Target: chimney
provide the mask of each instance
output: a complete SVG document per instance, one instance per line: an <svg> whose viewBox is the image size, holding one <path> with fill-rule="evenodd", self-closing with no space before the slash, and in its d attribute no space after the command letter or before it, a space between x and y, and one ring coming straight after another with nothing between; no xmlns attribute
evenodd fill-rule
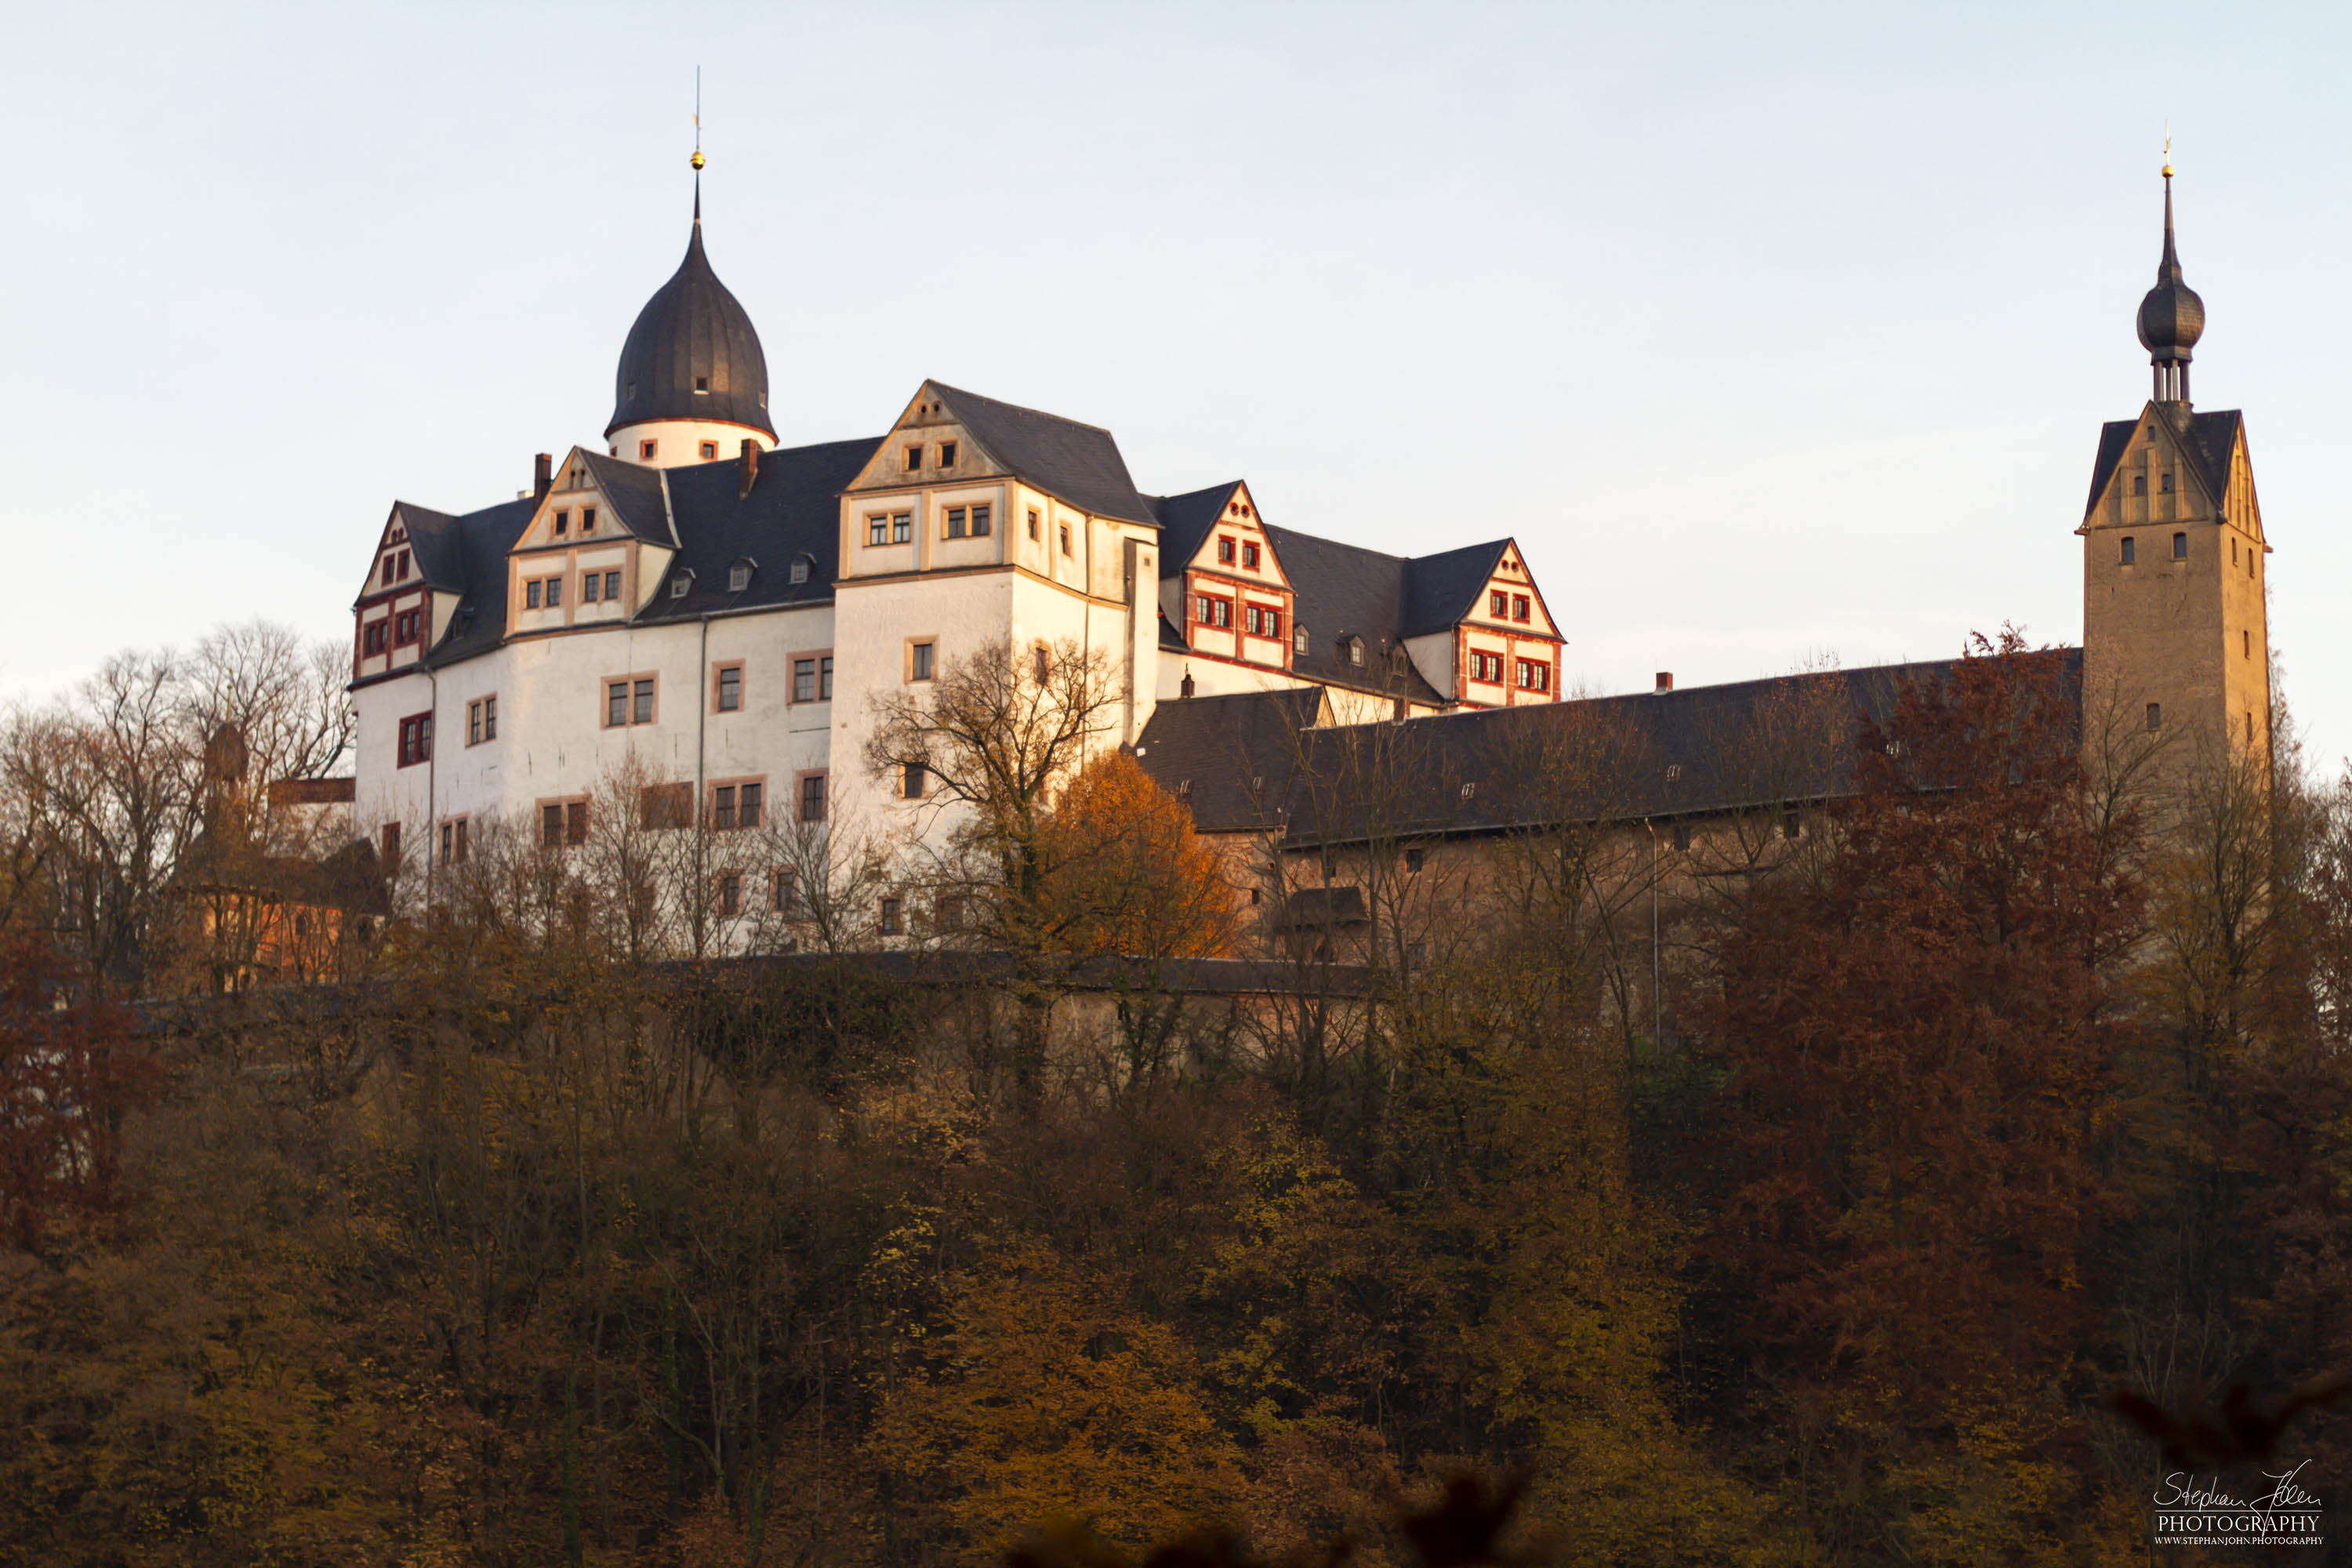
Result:
<svg viewBox="0 0 2352 1568"><path fill-rule="evenodd" d="M542 452L535 456L532 498L535 501L545 498L551 489L551 454Z"/></svg>
<svg viewBox="0 0 2352 1568"><path fill-rule="evenodd" d="M760 449L754 440L747 437L740 442L739 474L739 500L748 497L758 479Z"/></svg>
<svg viewBox="0 0 2352 1568"><path fill-rule="evenodd" d="M1657 671L1655 677L1654 694L1664 694L1671 692L1674 689L1675 679L1672 671Z"/></svg>

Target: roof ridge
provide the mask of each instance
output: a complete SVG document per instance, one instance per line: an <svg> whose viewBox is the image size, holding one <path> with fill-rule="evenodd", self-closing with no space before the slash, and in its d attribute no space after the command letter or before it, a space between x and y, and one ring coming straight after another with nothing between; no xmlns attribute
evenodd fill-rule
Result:
<svg viewBox="0 0 2352 1568"><path fill-rule="evenodd" d="M1045 410L1010 403L1004 400L950 385L934 377L926 377L927 383L943 394L971 398L1003 408L1094 431L1116 440L1108 427L1070 418Z"/></svg>

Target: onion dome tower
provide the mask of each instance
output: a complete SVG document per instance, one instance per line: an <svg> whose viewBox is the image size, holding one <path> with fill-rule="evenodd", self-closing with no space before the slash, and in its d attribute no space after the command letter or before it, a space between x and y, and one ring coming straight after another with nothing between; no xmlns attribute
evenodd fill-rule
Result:
<svg viewBox="0 0 2352 1568"><path fill-rule="evenodd" d="M2168 157L2162 170L2165 185L2164 240L2157 283L2144 298L2137 313L2139 342L2151 353L2155 401L2187 405L2189 401L2189 369L2193 348L2204 330L2205 313L2200 297L2185 284L2176 249L2171 188L2173 171Z"/></svg>
<svg viewBox="0 0 2352 1568"><path fill-rule="evenodd" d="M614 455L663 467L735 458L746 437L771 450L777 443L767 408L768 384L763 352L748 313L716 276L704 251L698 180L705 159L698 147L692 158L695 178L694 217L688 249L679 268L645 304L625 342L616 374L615 405L605 435Z"/></svg>

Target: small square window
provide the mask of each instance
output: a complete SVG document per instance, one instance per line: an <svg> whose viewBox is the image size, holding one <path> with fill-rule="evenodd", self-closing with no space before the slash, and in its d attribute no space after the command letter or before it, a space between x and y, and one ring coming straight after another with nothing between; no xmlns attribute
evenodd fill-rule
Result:
<svg viewBox="0 0 2352 1568"><path fill-rule="evenodd" d="M699 443L699 457L706 461L716 459L719 456L719 447L715 441L704 441Z"/></svg>
<svg viewBox="0 0 2352 1568"><path fill-rule="evenodd" d="M958 455L958 443L951 441L940 443L940 466L944 468L955 466Z"/></svg>
<svg viewBox="0 0 2352 1568"><path fill-rule="evenodd" d="M642 439L639 443L640 461L650 461L656 457L657 450L657 441L654 439Z"/></svg>
<svg viewBox="0 0 2352 1568"><path fill-rule="evenodd" d="M709 377L705 376L697 376L695 383L695 392L698 394L707 395L709 390Z"/></svg>
<svg viewBox="0 0 2352 1568"><path fill-rule="evenodd" d="M933 679L934 644L929 641L919 641L908 645L908 679L915 681L925 681Z"/></svg>

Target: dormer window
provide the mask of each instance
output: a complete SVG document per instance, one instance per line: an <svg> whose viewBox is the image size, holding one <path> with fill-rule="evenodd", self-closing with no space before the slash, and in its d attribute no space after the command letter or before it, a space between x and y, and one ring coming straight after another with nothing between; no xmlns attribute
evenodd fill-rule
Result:
<svg viewBox="0 0 2352 1568"><path fill-rule="evenodd" d="M670 596L674 599L684 598L691 590L695 574L690 568L682 570L673 576L670 585Z"/></svg>
<svg viewBox="0 0 2352 1568"><path fill-rule="evenodd" d="M940 444L940 466L943 468L954 467L957 461L958 450L958 443L951 440Z"/></svg>
<svg viewBox="0 0 2352 1568"><path fill-rule="evenodd" d="M741 593L750 586L755 564L747 559L735 562L730 568L730 592Z"/></svg>
<svg viewBox="0 0 2352 1568"><path fill-rule="evenodd" d="M794 558L791 563L789 574L791 583L797 585L809 582L812 563L809 557L804 554Z"/></svg>
<svg viewBox="0 0 2352 1568"><path fill-rule="evenodd" d="M1308 634L1305 628L1294 624L1293 636L1294 655L1300 657L1306 656L1309 650Z"/></svg>

